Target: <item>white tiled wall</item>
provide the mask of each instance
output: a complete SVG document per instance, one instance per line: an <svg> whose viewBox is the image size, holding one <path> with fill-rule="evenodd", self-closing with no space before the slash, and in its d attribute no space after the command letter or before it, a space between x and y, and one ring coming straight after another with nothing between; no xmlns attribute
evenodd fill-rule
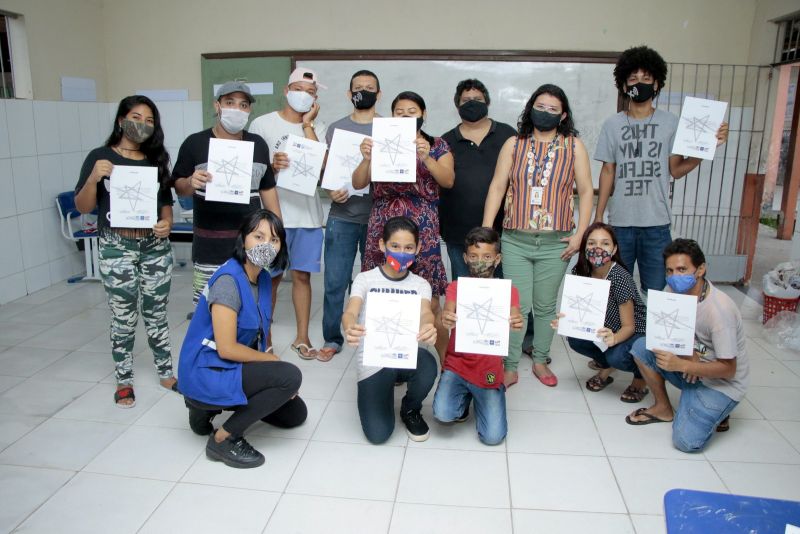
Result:
<svg viewBox="0 0 800 534"><path fill-rule="evenodd" d="M58 213L54 203L57 193L74 189L85 155L92 149L102 144L110 132L118 103L90 103L0 100L0 305L46 287L83 271L83 257L74 244L61 236ZM179 147L186 135L202 129L201 102L159 102L167 147L174 162Z"/></svg>

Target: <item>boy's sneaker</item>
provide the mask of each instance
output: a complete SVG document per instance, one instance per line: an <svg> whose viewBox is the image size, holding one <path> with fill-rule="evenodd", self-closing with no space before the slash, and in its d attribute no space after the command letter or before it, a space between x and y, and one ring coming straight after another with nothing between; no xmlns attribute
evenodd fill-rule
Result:
<svg viewBox="0 0 800 534"><path fill-rule="evenodd" d="M206 448L206 455L208 459L215 461L221 461L230 467L239 468L253 468L261 466L265 461L265 457L255 449L242 437L235 438L231 437L227 438L220 443L217 443L213 434L209 436Z"/></svg>
<svg viewBox="0 0 800 534"><path fill-rule="evenodd" d="M469 404L467 404L464 411L461 416L457 418L454 422L460 423L465 421L467 420L469 416L469 412L470 408L469 409Z"/></svg>
<svg viewBox="0 0 800 534"><path fill-rule="evenodd" d="M405 412L401 412L401 420L405 425L410 439L417 442L421 442L427 440L429 436L429 428L427 424L424 420L419 410L410 410Z"/></svg>

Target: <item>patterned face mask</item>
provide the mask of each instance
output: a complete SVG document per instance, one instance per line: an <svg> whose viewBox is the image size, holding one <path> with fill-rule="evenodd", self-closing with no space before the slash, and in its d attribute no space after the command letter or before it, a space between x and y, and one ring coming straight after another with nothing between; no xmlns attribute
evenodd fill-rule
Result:
<svg viewBox="0 0 800 534"><path fill-rule="evenodd" d="M266 242L268 243L261 243L249 249L246 249L246 255L249 261L255 265L264 269L269 267L276 257L278 252L272 243Z"/></svg>
<svg viewBox="0 0 800 534"><path fill-rule="evenodd" d="M134 121L129 119L123 119L120 126L125 136L131 141L138 144L141 144L152 136L154 132L154 126L141 122Z"/></svg>
<svg viewBox="0 0 800 534"><path fill-rule="evenodd" d="M593 267L598 268L610 262L612 258L612 254L608 251L600 247L595 247L591 248L587 248L585 252L586 256L590 263Z"/></svg>
<svg viewBox="0 0 800 534"><path fill-rule="evenodd" d="M466 263L469 270L470 276L478 278L490 278L493 276L496 266L494 261L478 260L474 260L472 261L467 261Z"/></svg>

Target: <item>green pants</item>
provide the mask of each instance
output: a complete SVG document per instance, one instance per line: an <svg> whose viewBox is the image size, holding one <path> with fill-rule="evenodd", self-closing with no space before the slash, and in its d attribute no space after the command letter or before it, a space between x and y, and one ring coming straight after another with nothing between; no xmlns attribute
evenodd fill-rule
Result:
<svg viewBox="0 0 800 534"><path fill-rule="evenodd" d="M554 333L549 323L555 318L558 290L564 277L568 263L559 257L568 244L559 240L572 234L568 232L555 232L535 234L516 230L504 230L502 237L502 264L504 278L511 279L519 291L521 312L524 319L533 308L534 315L533 359L537 363L546 363ZM524 330L510 332L509 353L505 361L505 370L516 371L519 363L524 335Z"/></svg>
<svg viewBox="0 0 800 534"><path fill-rule="evenodd" d="M154 362L159 378L166 379L173 377L170 338L167 317L167 306L170 289L173 260L170 240L152 236L139 239L126 238L110 232L100 236L99 259L100 274L108 297L111 314L110 338L112 354L115 364L115 375L118 384L133 385L133 350L140 306L150 347L154 356Z"/></svg>

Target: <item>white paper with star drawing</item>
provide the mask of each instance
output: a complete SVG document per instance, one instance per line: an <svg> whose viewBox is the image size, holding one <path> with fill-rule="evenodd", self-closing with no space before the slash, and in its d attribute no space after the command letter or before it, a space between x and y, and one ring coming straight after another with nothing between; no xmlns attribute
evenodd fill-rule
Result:
<svg viewBox="0 0 800 534"><path fill-rule="evenodd" d="M371 182L416 182L416 118L395 118L375 117L373 121L372 129Z"/></svg>
<svg viewBox="0 0 800 534"><path fill-rule="evenodd" d="M289 167L278 171L276 183L278 187L289 190L308 196L315 196L327 148L326 144L292 134L288 136L284 149L289 161Z"/></svg>
<svg viewBox="0 0 800 534"><path fill-rule="evenodd" d="M211 138L209 142L208 161L207 171L212 174L212 180L206 184L205 197L206 201L227 202L245 204L250 204L254 147L254 142Z"/></svg>
<svg viewBox="0 0 800 534"><path fill-rule="evenodd" d="M366 135L337 128L334 132L329 151L321 186L325 189L332 190L346 189L350 196L363 196L369 192L369 186L361 189L354 189L352 185L352 173L362 160L360 146Z"/></svg>
<svg viewBox="0 0 800 534"><path fill-rule="evenodd" d="M463 277L459 277L457 287L456 329L455 348L456 352L499 356L504 357L508 355L509 347L509 325L511 294L511 280Z"/></svg>
<svg viewBox="0 0 800 534"><path fill-rule="evenodd" d="M417 337L420 327L420 318L421 300L418 294L368 293L364 318L366 332L363 349L363 366L370 366L409 369L416 369L418 344Z"/></svg>
<svg viewBox="0 0 800 534"><path fill-rule="evenodd" d="M680 356L691 356L693 353L697 303L697 297L661 291L648 290L646 333L646 348L650 350L659 349L667 351Z"/></svg>
<svg viewBox="0 0 800 534"><path fill-rule="evenodd" d="M560 312L565 315L559 319L557 333L564 336L591 341L597 341L597 330L604 327L606 311L610 289L610 280L573 275L566 275L564 280Z"/></svg>
<svg viewBox="0 0 800 534"><path fill-rule="evenodd" d="M713 160L717 144L716 134L724 119L727 107L727 102L711 100L687 96L684 101L674 142L671 153L708 160Z"/></svg>
<svg viewBox="0 0 800 534"><path fill-rule="evenodd" d="M110 187L110 208L109 215L111 227L124 228L152 228L158 221L157 205L157 199L159 187L157 175L158 171L156 167L114 165L109 181Z"/></svg>

